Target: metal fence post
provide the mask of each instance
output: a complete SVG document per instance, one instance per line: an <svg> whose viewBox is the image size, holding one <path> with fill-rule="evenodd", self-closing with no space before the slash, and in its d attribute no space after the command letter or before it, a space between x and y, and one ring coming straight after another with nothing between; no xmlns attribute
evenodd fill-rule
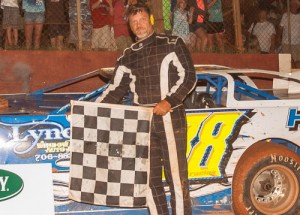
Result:
<svg viewBox="0 0 300 215"><path fill-rule="evenodd" d="M287 3L287 7L288 23L288 45L289 53L291 53L291 18L290 5L290 1L288 0Z"/></svg>
<svg viewBox="0 0 300 215"><path fill-rule="evenodd" d="M235 34L235 45L238 51L241 52L243 51L242 32L241 23L240 5L240 1L238 0L232 0L233 10Z"/></svg>
<svg viewBox="0 0 300 215"><path fill-rule="evenodd" d="M78 37L78 49L81 50L82 50L82 29L81 14L81 0L77 0L76 2L77 6L77 21Z"/></svg>

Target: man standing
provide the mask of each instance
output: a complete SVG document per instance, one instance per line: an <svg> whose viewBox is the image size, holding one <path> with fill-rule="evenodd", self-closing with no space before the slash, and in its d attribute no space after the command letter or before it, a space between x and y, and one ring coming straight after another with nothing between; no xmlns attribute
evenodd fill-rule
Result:
<svg viewBox="0 0 300 215"><path fill-rule="evenodd" d="M92 44L92 50L96 50L115 51L117 49L115 41L112 30L113 20L113 4L112 0L90 0L91 10L93 22Z"/></svg>
<svg viewBox="0 0 300 215"><path fill-rule="evenodd" d="M167 183L170 187L171 197L172 214L183 215L187 215L191 214L191 205L188 187L187 162L186 159L186 121L185 112L182 103L187 94L194 88L196 80L195 70L189 53L182 39L178 37L174 36L157 35L154 31L150 21L150 11L148 7L142 4L130 5L127 12L129 24L132 31L137 37L138 42L125 50L123 55L118 60L115 70L114 76L109 87L97 101L109 103L119 103L125 94L130 90L133 95L133 101L135 105L146 106L153 107L153 113L154 113L151 130L150 169L149 184L151 191L147 199L148 206L151 214L168 214L167 202L162 181L162 167L163 165Z"/></svg>

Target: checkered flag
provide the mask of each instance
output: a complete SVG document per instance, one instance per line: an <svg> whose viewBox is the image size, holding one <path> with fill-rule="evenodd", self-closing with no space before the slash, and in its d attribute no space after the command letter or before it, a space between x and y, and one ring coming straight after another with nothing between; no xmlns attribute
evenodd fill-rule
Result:
<svg viewBox="0 0 300 215"><path fill-rule="evenodd" d="M148 184L149 160L150 124L152 116L152 109L148 108L88 102L72 101L71 140L70 146L71 156L69 198L76 201L92 204L101 205L127 207L139 207L146 206L146 198L149 187Z"/></svg>

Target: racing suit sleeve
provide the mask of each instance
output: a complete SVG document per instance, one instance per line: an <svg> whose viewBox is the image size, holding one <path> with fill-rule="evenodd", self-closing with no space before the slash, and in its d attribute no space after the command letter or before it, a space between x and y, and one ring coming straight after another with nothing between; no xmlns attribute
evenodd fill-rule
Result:
<svg viewBox="0 0 300 215"><path fill-rule="evenodd" d="M109 86L103 93L100 97L96 99L96 102L107 103L111 103L115 104L119 103L126 93L128 93L129 89L130 78L129 77L129 73L126 72L126 67L124 66L117 65L115 70L114 73L113 77Z"/></svg>
<svg viewBox="0 0 300 215"><path fill-rule="evenodd" d="M170 103L172 108L173 108L182 104L185 98L194 88L196 84L197 78L196 80L196 75L193 63L191 57L190 53L186 46L181 38L178 38L178 39L175 45L175 53L173 59L173 64L176 68L178 73L179 78L175 85L171 87L170 91L167 95L165 99L166 101Z"/></svg>

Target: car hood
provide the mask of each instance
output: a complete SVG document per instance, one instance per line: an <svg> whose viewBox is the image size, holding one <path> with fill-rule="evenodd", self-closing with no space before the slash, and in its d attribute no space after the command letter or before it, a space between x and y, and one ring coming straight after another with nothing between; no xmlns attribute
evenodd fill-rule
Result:
<svg viewBox="0 0 300 215"><path fill-rule="evenodd" d="M58 94L20 94L0 95L0 96L8 101L8 107L4 107L0 108L0 115L44 115L48 114L57 109L67 104L72 100L76 99L83 95L78 93L73 94L69 93L69 94L62 93Z"/></svg>

